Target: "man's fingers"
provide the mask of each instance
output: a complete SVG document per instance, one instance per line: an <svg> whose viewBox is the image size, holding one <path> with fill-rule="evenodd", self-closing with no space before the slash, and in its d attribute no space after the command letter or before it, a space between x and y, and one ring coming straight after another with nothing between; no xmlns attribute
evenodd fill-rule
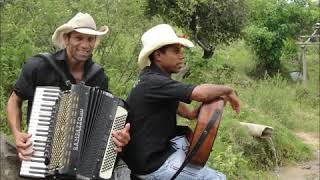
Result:
<svg viewBox="0 0 320 180"><path fill-rule="evenodd" d="M125 128L125 131L129 133L130 127L130 123L128 123L126 124L124 130Z"/></svg>
<svg viewBox="0 0 320 180"><path fill-rule="evenodd" d="M119 140L114 137L112 137L113 141L115 145L114 150L118 152L121 152L122 151L122 147L126 144L120 142Z"/></svg>
<svg viewBox="0 0 320 180"><path fill-rule="evenodd" d="M27 138L31 138L32 136L33 135L29 133L28 135L27 133Z"/></svg>
<svg viewBox="0 0 320 180"><path fill-rule="evenodd" d="M31 147L27 149L20 149L18 153L18 155L21 161L22 160L30 160L31 158L32 153L33 155L33 148Z"/></svg>
<svg viewBox="0 0 320 180"><path fill-rule="evenodd" d="M130 140L130 136L129 132L130 128L130 124L128 122L122 130L120 130L112 132L113 138L114 136L117 140L118 141L124 144L125 146Z"/></svg>
<svg viewBox="0 0 320 180"><path fill-rule="evenodd" d="M16 146L19 148L25 149L31 147L32 145L32 140L30 139L25 140L27 141L18 141L16 142Z"/></svg>
<svg viewBox="0 0 320 180"><path fill-rule="evenodd" d="M30 147L26 149L20 149L20 153L24 156L31 156L33 153L33 149L34 148Z"/></svg>
<svg viewBox="0 0 320 180"><path fill-rule="evenodd" d="M24 160L29 160L25 157L20 153L18 153L19 158L21 161Z"/></svg>
<svg viewBox="0 0 320 180"><path fill-rule="evenodd" d="M120 145L119 143L121 143L121 147L122 146L126 146L124 145L128 144L128 143L130 139L130 135L129 137L128 133L125 133L124 130L119 131L113 132L113 138L116 139L117 142L119 142L118 144Z"/></svg>

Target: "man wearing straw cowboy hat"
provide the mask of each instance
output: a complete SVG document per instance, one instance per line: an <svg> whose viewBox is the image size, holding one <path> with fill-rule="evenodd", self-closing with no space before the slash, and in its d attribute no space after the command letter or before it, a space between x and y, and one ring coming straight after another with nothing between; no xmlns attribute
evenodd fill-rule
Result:
<svg viewBox="0 0 320 180"><path fill-rule="evenodd" d="M182 50L183 47L193 47L193 43L187 39L178 37L170 25L164 24L160 24L150 29L144 33L141 39L143 46L138 59L138 65L142 70L139 76L138 82L132 90L127 101L130 107L129 115L131 140L124 149L124 156L123 158L128 165L134 177L141 179L170 179L177 171L185 159L189 144L184 134L177 127L176 114L191 120L197 118L198 108L190 111L185 103L189 103L193 100L200 102L204 102L212 100L217 97L222 96L229 102L234 110L238 113L240 109L239 101L233 89L227 86L208 84L195 85L185 84L171 79L171 74L179 72L183 66L184 56ZM225 175L206 166L200 167L193 165L187 165L183 170L176 178L181 180L192 179L226 179Z"/></svg>
<svg viewBox="0 0 320 180"><path fill-rule="evenodd" d="M72 84L78 83L85 80L84 79L94 65L100 67L91 77L90 79L86 79L85 84L94 87L99 87L103 90L108 90L108 80L102 68L94 63L92 59L92 53L95 47L99 44L100 38L108 32L108 26L102 26L100 30L96 30L96 24L93 18L89 14L79 12L71 19L66 23L57 28L52 37L52 41L55 46L62 49L51 55L54 62ZM24 133L21 129L21 116L22 112L21 108L23 100L28 100L28 112L27 125L29 122L30 114L35 88L38 86L57 86L64 90L68 89L68 88L63 79L53 66L45 60L37 55L27 60L23 67L20 76L14 86L13 91L8 101L7 110L8 121L14 135L16 147L20 160L28 160L33 152L31 134ZM120 152L130 139L129 131L130 125L126 124L125 128L119 131L113 132L113 140L116 145L116 151Z"/></svg>

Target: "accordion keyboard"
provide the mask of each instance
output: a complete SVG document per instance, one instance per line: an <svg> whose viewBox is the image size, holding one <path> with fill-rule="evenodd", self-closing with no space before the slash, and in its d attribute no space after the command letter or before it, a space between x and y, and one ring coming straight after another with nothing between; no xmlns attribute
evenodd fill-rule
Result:
<svg viewBox="0 0 320 180"><path fill-rule="evenodd" d="M46 144L48 137L48 132L55 105L60 95L60 90L56 87L37 87L36 89L32 107L28 129L28 133L32 135L33 146L34 152L29 161L22 161L20 172L20 176L40 178L44 178L48 171L48 167L44 164L45 158L44 153Z"/></svg>
<svg viewBox="0 0 320 180"><path fill-rule="evenodd" d="M104 155L102 163L99 174L100 177L104 179L110 179L112 175L113 170L117 154L118 153L114 150L115 146L115 145L111 138L113 137L111 136L109 136L109 138ZM112 131L116 131L119 130L123 128L125 124L127 116L127 110L120 106L118 106L116 113L116 114L112 128Z"/></svg>

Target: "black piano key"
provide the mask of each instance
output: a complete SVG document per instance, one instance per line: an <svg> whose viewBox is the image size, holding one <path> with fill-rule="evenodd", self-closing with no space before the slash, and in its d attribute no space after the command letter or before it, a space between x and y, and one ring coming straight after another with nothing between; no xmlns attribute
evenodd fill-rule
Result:
<svg viewBox="0 0 320 180"><path fill-rule="evenodd" d="M52 110L53 109L48 109L40 108L41 113L42 112L44 111L51 112Z"/></svg>
<svg viewBox="0 0 320 180"><path fill-rule="evenodd" d="M35 169L44 170L48 170L48 168L41 167L31 166L30 165L30 169Z"/></svg>
<svg viewBox="0 0 320 180"><path fill-rule="evenodd" d="M48 130L40 129L35 130L38 132L48 132Z"/></svg>
<svg viewBox="0 0 320 180"><path fill-rule="evenodd" d="M42 107L46 107L53 108L54 106L55 105L45 104L41 104Z"/></svg>
<svg viewBox="0 0 320 180"><path fill-rule="evenodd" d="M29 173L32 174L38 174L45 175L46 173L34 171L30 170Z"/></svg>
<svg viewBox="0 0 320 180"><path fill-rule="evenodd" d="M41 143L47 143L47 141L39 140L34 140L34 142Z"/></svg>
<svg viewBox="0 0 320 180"><path fill-rule="evenodd" d="M50 118L51 118L51 115L45 115L41 114L40 116L39 114L39 117Z"/></svg>
<svg viewBox="0 0 320 180"><path fill-rule="evenodd" d="M31 163L32 162L44 163L44 160L37 160L31 159Z"/></svg>
<svg viewBox="0 0 320 180"><path fill-rule="evenodd" d="M48 119L38 119L39 121L46 122L50 122L52 120Z"/></svg>
<svg viewBox="0 0 320 180"><path fill-rule="evenodd" d="M47 134L40 134L36 133L35 136L38 136L47 137Z"/></svg>
<svg viewBox="0 0 320 180"><path fill-rule="evenodd" d="M35 144L33 144L33 147L47 147L45 145Z"/></svg>
<svg viewBox="0 0 320 180"><path fill-rule="evenodd" d="M56 100L57 99L44 98L40 98L44 101L50 101L55 102Z"/></svg>
<svg viewBox="0 0 320 180"><path fill-rule="evenodd" d="M57 95L47 94L43 94L43 97L57 97Z"/></svg>
<svg viewBox="0 0 320 180"><path fill-rule="evenodd" d="M47 89L42 92L53 93L57 93L57 91L53 90L49 90Z"/></svg>

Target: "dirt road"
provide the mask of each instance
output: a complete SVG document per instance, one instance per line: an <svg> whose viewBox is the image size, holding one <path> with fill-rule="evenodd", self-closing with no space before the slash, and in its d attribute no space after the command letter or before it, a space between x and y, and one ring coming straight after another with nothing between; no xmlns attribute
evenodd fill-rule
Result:
<svg viewBox="0 0 320 180"><path fill-rule="evenodd" d="M314 159L310 161L300 163L296 165L284 167L280 167L278 171L279 172L273 172L272 175L273 175L279 180L320 180L320 159L319 134L315 133L311 133L297 132L296 135L298 137L305 143L311 145L314 150Z"/></svg>

